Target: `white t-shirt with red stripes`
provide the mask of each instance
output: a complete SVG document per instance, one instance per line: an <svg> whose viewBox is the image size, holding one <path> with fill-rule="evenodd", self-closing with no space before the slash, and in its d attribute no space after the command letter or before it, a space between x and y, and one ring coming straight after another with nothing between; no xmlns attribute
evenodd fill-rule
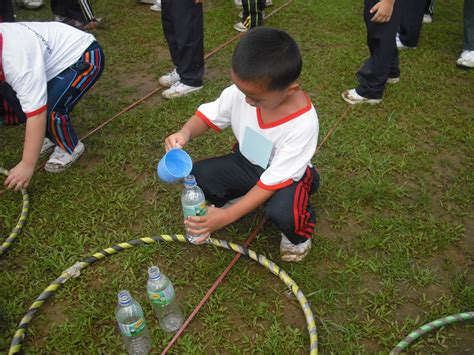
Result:
<svg viewBox="0 0 474 355"><path fill-rule="evenodd" d="M47 103L47 82L78 61L85 51L95 40L94 36L65 24L56 22L19 22L15 23L0 23L0 30L3 40L3 46L1 59L5 80L15 91L23 110L28 118L45 110Z"/></svg>
<svg viewBox="0 0 474 355"><path fill-rule="evenodd" d="M212 128L218 132L230 126L240 146L244 140L244 136L249 129L264 137L273 144L269 163L257 184L262 188L270 190L276 190L288 186L294 181L299 181L303 176L307 167L311 165L311 160L316 150L319 130L319 125L317 113L308 96L306 106L290 115L270 124L265 124L262 120L260 110L246 103L245 96L236 86L232 85L224 90L218 99L212 102L200 105L195 115L202 119Z"/></svg>

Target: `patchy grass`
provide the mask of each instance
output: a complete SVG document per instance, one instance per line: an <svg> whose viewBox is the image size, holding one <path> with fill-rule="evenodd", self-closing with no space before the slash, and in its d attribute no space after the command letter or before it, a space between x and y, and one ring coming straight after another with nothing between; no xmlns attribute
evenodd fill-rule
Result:
<svg viewBox="0 0 474 355"><path fill-rule="evenodd" d="M434 23L424 26L419 48L401 53L402 82L388 87L382 105L350 108L346 117L313 160L323 176L321 189L312 199L319 216L314 246L309 257L298 265L279 261L277 231L267 223L250 248L267 255L287 270L307 295L317 318L322 353L353 353L386 352L413 329L436 318L474 309L474 282L473 167L474 71L460 71L454 64L462 45L462 3L454 0L439 2ZM0 352L7 350L18 321L41 291L65 269L80 259L113 244L137 237L183 232L179 202L180 187L164 185L155 178L155 167L164 150L163 139L183 123L201 102L212 100L229 82L228 73L233 43L208 60L205 89L187 98L164 102L158 94L121 116L86 140L86 152L75 167L59 175L38 171L30 187L31 211L27 224L11 251L0 260ZM188 315L233 256L219 249L171 243L138 247L104 260L83 271L82 276L65 284L40 311L30 326L24 348L27 353L117 353L123 350L113 316L118 291L126 287L143 304L156 352L164 348L172 337L160 331L145 298L146 268L156 263L173 279L184 310ZM306 353L309 341L302 312L295 300L285 297L285 287L269 273L248 260L241 259L171 352L175 353ZM367 55L361 1L295 1L268 21L269 25L288 30L300 44L305 62L300 84L308 92L319 112L322 139L347 108L339 93L356 84L354 74ZM162 34L160 16L131 1L96 0L93 4L95 12L106 19L106 28L95 32L106 53L107 66L102 78L75 110L75 127L83 135L158 86L158 77L171 68L167 46ZM472 353L474 346L473 324L448 327L426 336L409 349L418 352ZM236 34L232 28L238 12L229 1L205 0L205 45L207 53ZM11 169L21 156L23 127L0 128L0 166ZM191 143L187 151L198 160L230 149L233 140L230 131L219 135L209 134ZM21 207L21 195L9 191L0 196L0 235L7 236L15 224ZM215 237L242 243L256 223L258 212L216 233ZM38 11L17 10L18 20L51 19L49 4ZM274 0L275 6L283 4L283 0Z"/></svg>

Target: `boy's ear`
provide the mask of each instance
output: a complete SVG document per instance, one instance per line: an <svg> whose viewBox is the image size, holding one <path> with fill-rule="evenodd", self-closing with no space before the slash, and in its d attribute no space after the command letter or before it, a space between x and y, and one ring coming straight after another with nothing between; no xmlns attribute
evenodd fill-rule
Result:
<svg viewBox="0 0 474 355"><path fill-rule="evenodd" d="M300 87L298 83L294 82L295 83L290 84L287 89L289 93L292 93L300 90Z"/></svg>

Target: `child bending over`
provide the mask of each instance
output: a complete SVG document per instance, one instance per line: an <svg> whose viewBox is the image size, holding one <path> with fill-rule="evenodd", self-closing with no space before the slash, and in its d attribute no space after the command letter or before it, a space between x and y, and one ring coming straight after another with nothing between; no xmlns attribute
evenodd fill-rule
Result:
<svg viewBox="0 0 474 355"><path fill-rule="evenodd" d="M5 187L16 189L27 188L33 175L39 155L55 148L45 166L45 170L52 172L59 172L64 170L80 157L84 150L84 144L78 139L71 121L71 111L84 94L92 87L101 75L104 67L104 58L102 49L93 36L65 24L54 22L18 22L18 23L0 23L0 125L12 125L24 123L26 127L22 159L11 171L5 182Z"/></svg>
<svg viewBox="0 0 474 355"><path fill-rule="evenodd" d="M183 147L191 140L203 134L210 128L218 132L227 127L231 127L237 141L232 153L198 162L194 165L192 173L203 190L207 199L214 205L209 208L206 216L188 218L184 223L189 232L205 235L232 223L261 205L265 206L266 216L281 232L280 248L282 261L300 261L309 253L316 217L308 197L319 187L319 175L310 162L316 150L319 127L317 114L309 98L301 89L297 82L302 66L300 51L294 40L285 32L273 28L259 27L249 31L239 42L233 54L231 76L234 84L224 90L216 101L201 105L196 112L179 131L166 138L165 145L167 150L176 147ZM228 201L241 197L237 202L228 207L222 208Z"/></svg>

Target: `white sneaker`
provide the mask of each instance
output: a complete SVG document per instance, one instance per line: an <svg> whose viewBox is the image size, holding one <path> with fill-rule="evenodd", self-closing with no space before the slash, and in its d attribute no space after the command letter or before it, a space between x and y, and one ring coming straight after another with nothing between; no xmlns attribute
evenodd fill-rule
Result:
<svg viewBox="0 0 474 355"><path fill-rule="evenodd" d="M431 24L433 22L433 18L432 15L428 14L424 14L423 19L423 23L427 24Z"/></svg>
<svg viewBox="0 0 474 355"><path fill-rule="evenodd" d="M311 248L312 243L310 238L306 242L298 244L293 244L282 232L281 237L280 249L281 259L284 261L297 262L302 260L309 252Z"/></svg>
<svg viewBox="0 0 474 355"><path fill-rule="evenodd" d="M81 156L85 149L84 144L79 140L75 148L73 154L70 154L58 146L57 145L55 149L51 155L45 166L45 170L53 173L57 172L61 172L65 170L75 161Z"/></svg>
<svg viewBox="0 0 474 355"><path fill-rule="evenodd" d="M362 103L377 104L381 102L381 99L371 99L361 96L357 93L355 89L349 89L351 90L347 90L342 93L342 98L347 102L350 104L357 104Z"/></svg>
<svg viewBox="0 0 474 355"><path fill-rule="evenodd" d="M21 0L20 2L19 0L19 5L24 7L28 9L37 9L43 6L43 0Z"/></svg>
<svg viewBox="0 0 474 355"><path fill-rule="evenodd" d="M151 12L152 11L159 12L161 11L161 0L155 0L155 4L150 7Z"/></svg>
<svg viewBox="0 0 474 355"><path fill-rule="evenodd" d="M242 8L242 0L234 0L234 3L236 7L241 8Z"/></svg>
<svg viewBox="0 0 474 355"><path fill-rule="evenodd" d="M159 83L164 86L166 87L170 87L180 80L180 77L175 68L173 71L168 73L164 75L159 78Z"/></svg>
<svg viewBox="0 0 474 355"><path fill-rule="evenodd" d="M55 143L53 142L49 139L45 137L43 144L41 148L40 155L42 155L51 149L55 146Z"/></svg>
<svg viewBox="0 0 474 355"><path fill-rule="evenodd" d="M162 92L162 96L165 98L170 99L185 96L191 93L202 89L202 86L197 87L185 85L179 81L175 83L170 87L170 88Z"/></svg>
<svg viewBox="0 0 474 355"><path fill-rule="evenodd" d="M233 28L238 31L241 32L247 32L248 30L248 28L241 22L237 22L239 23L234 24Z"/></svg>
<svg viewBox="0 0 474 355"><path fill-rule="evenodd" d="M397 32L396 39L396 45L398 49L415 49L418 47L412 47L404 45L401 41L399 37L399 35Z"/></svg>
<svg viewBox="0 0 474 355"><path fill-rule="evenodd" d="M392 84L398 83L400 81L400 77L390 77L387 79L387 83Z"/></svg>
<svg viewBox="0 0 474 355"><path fill-rule="evenodd" d="M272 0L266 0L266 7L274 6L273 5L273 4Z"/></svg>
<svg viewBox="0 0 474 355"><path fill-rule="evenodd" d="M464 50L461 54L456 63L460 67L466 69L470 69L474 68L474 50L468 51L470 50Z"/></svg>

